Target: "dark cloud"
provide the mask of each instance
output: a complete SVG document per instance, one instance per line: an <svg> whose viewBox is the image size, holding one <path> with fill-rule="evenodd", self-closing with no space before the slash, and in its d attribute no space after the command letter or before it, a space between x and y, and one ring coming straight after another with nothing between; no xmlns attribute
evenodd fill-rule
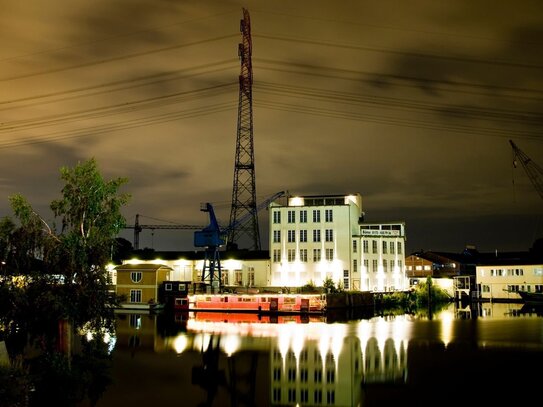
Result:
<svg viewBox="0 0 543 407"><path fill-rule="evenodd" d="M513 138L538 164L543 162L541 143L541 23L540 2L524 1L518 3L457 1L448 3L420 0L413 3L350 1L332 5L329 1L171 1L123 0L84 2L59 2L54 9L30 0L23 6L9 4L9 19L0 15L4 46L0 54L0 75L3 91L0 101L0 137L6 147L25 138L34 141L4 148L6 158L0 165L4 193L17 190L44 207L59 194L58 168L95 156L106 177L128 177L126 189L133 197L124 214L131 223L136 213L185 224L204 224L207 216L199 211L200 202L216 202L220 220L228 220L232 189L237 120L239 62L237 52L242 6L250 10L253 36L253 85L254 140L258 197L264 197L283 189L295 194L362 193L367 220L406 221L409 248L460 250L468 241L478 246L523 249L531 242L541 203L522 168L512 169L509 138ZM179 232L182 237L157 231L147 245L181 248L192 246L192 232ZM261 222L263 241L267 241L266 219Z"/></svg>

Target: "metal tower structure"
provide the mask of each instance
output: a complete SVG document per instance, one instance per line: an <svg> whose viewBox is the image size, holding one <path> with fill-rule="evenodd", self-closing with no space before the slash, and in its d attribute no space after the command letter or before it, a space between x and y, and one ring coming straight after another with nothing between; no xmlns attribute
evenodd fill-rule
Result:
<svg viewBox="0 0 543 407"><path fill-rule="evenodd" d="M543 200L543 169L536 163L525 153L511 140L509 140L513 150L514 156L513 164L516 169L517 165L517 158L521 164L528 176L532 184L538 193Z"/></svg>
<svg viewBox="0 0 543 407"><path fill-rule="evenodd" d="M252 63L251 59L252 49L250 18L248 10L243 7L243 18L240 22L240 30L242 34L242 42L238 46L238 53L241 63L241 71L239 77L239 97L236 147L231 211L229 225L237 225L228 232L228 243L233 249L244 244L248 244L247 250L260 250L261 246L256 203L255 163L254 154L253 131L252 86L253 79L252 74ZM239 224L238 220L248 214L252 214L247 221ZM246 239L242 242L241 238Z"/></svg>

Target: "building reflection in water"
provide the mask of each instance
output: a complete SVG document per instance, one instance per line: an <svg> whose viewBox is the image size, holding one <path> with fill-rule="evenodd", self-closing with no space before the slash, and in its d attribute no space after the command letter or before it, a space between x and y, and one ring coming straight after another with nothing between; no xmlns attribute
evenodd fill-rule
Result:
<svg viewBox="0 0 543 407"><path fill-rule="evenodd" d="M201 354L200 360L192 366L193 385L205 386L215 381L215 386L223 386L228 389L231 405L243 405L235 397L244 399L247 406L254 400L257 376L262 377L267 394L268 405L326 405L345 406L370 405L364 400L366 391L384 385L398 387L417 380L409 377L409 369L419 375L421 362L443 354L461 335L461 329L473 329L474 324L460 325L455 309L449 309L431 321L417 321L416 330L413 316L377 317L345 323L327 323L323 318L312 318L302 323L298 318L288 317L272 320L254 315L240 315L212 313L202 314L189 313L169 315L118 314L117 345L128 347L134 357L142 349L159 353L170 353L179 356L192 351ZM208 388L208 406L217 392L217 388ZM408 354L413 356L417 363L408 364ZM268 355L263 364L257 355ZM506 316L519 314L502 312ZM480 315L492 313L488 309ZM470 341L472 349L476 339ZM430 344L428 338L433 338Z"/></svg>

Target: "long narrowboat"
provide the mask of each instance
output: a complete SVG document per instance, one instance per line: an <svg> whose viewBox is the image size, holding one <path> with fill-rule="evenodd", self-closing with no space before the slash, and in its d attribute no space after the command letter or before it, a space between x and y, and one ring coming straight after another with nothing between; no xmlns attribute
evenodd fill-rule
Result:
<svg viewBox="0 0 543 407"><path fill-rule="evenodd" d="M326 296L323 294L198 294L194 295L189 295L189 310L194 311L248 312L257 312L265 314L274 313L322 313L326 311Z"/></svg>

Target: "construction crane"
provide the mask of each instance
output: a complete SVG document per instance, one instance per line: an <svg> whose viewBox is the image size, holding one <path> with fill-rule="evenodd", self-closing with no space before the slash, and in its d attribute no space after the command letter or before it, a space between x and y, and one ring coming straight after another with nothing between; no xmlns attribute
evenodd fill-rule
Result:
<svg viewBox="0 0 543 407"><path fill-rule="evenodd" d="M240 218L233 224L229 224L228 226L221 228L217 220L212 203L206 203L201 205L201 211L208 212L210 222L208 226L194 233L194 247L205 247L205 255L201 281L204 285L208 285L215 289L222 290L222 274L220 262L220 248L227 245L230 231L240 223L245 222L247 217L257 217L259 210L269 205L269 203L285 195L285 191L280 191L266 199L254 208L254 212L248 213L244 217Z"/></svg>
<svg viewBox="0 0 543 407"><path fill-rule="evenodd" d="M530 180L533 185L541 198L543 199L543 169L537 164L529 157L511 140L509 140L513 150L514 155L513 160L513 164L516 169L517 163L519 160Z"/></svg>
<svg viewBox="0 0 543 407"><path fill-rule="evenodd" d="M258 221L255 209L256 203L255 163L254 152L253 129L252 86L253 81L252 66L252 47L250 18L248 10L243 7L243 18L240 22L240 31L242 35L242 41L238 46L238 54L241 64L239 79L239 96L237 126L237 133L234 172L232 198L230 218L230 225L236 225L229 229L228 243L234 247L246 244L249 250L260 250L261 246Z"/></svg>
<svg viewBox="0 0 543 407"><path fill-rule="evenodd" d="M196 230L200 229L204 226L198 225L176 224L140 224L139 221L140 215L136 213L134 225L126 225L123 229L134 229L134 238L133 245L135 250L139 250L139 234L145 229L149 229L153 231L153 233L155 229L173 229Z"/></svg>

